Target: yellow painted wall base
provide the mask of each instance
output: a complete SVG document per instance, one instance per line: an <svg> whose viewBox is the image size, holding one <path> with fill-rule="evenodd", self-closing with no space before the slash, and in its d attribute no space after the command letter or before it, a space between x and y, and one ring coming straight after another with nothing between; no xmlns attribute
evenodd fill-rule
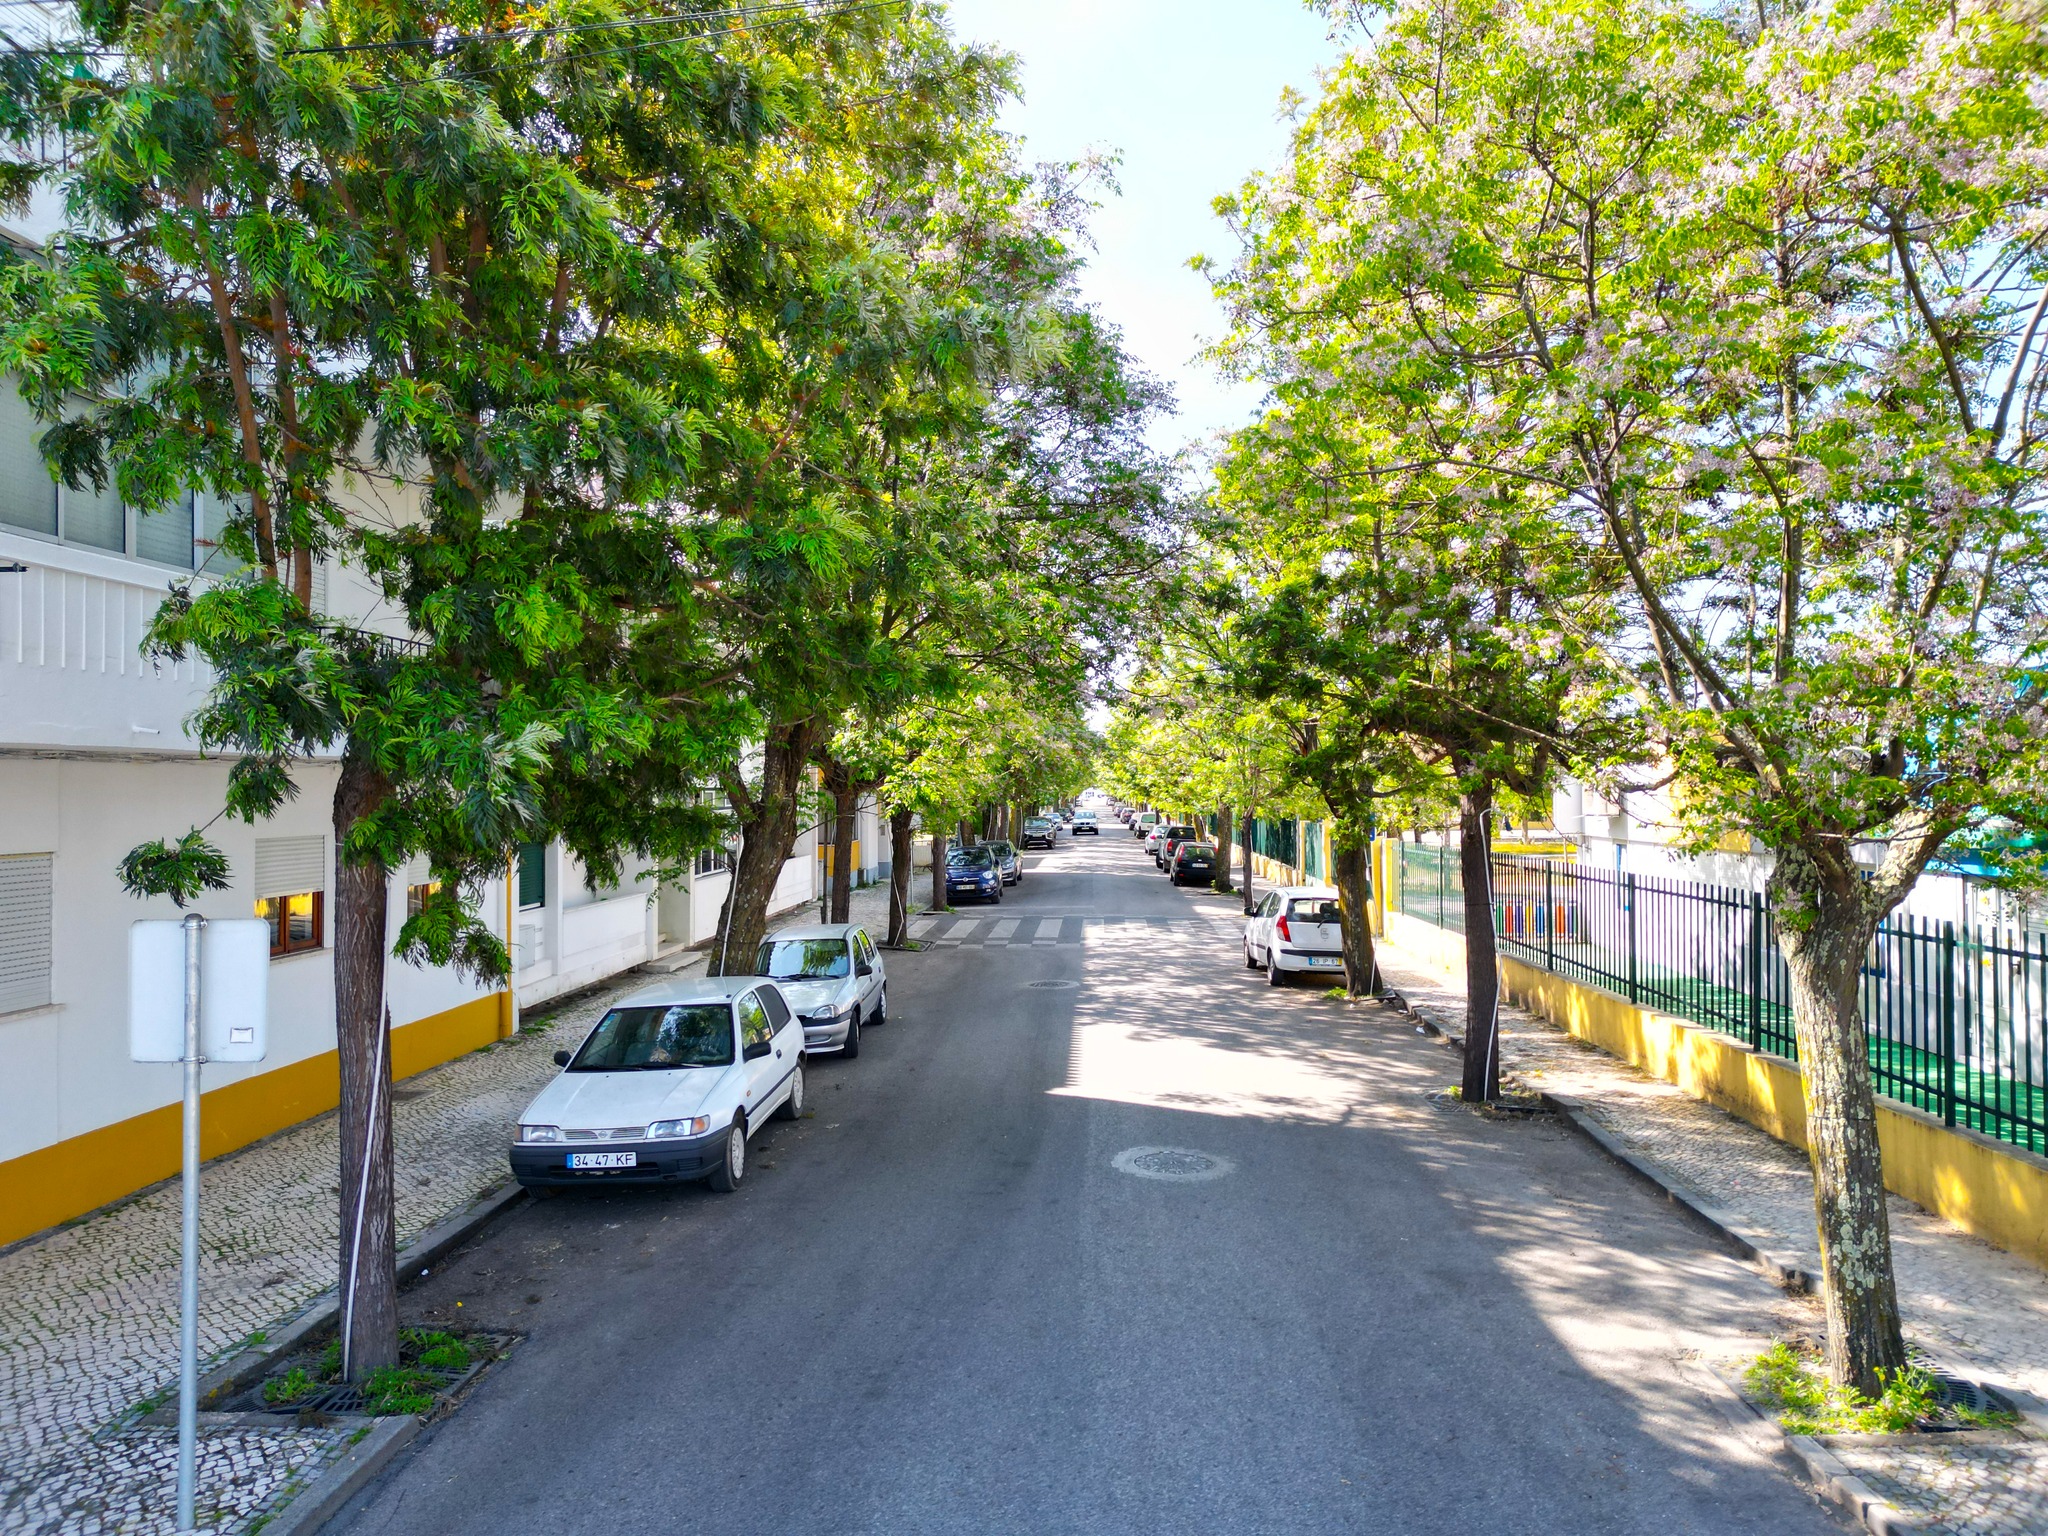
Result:
<svg viewBox="0 0 2048 1536"><path fill-rule="evenodd" d="M1795 1065L1685 1020L1643 1008L1610 993L1502 955L1500 965L1505 995L1583 1039L1805 1151L1806 1111L1802 1079ZM2048 1268L2048 1160L1903 1105L1879 1099L1878 1125L1886 1187L2001 1248ZM1389 942L1444 969L1463 969L1462 938L1394 912L1386 915Z"/></svg>
<svg viewBox="0 0 2048 1536"><path fill-rule="evenodd" d="M181 1106L173 1103L0 1163L0 1243L8 1243L77 1217L179 1172L181 1157ZM202 1155L210 1160L331 1109L338 1104L338 1059L332 1051L206 1092L202 1099ZM397 1028L392 1033L393 1077L406 1077L499 1039L499 998L486 996Z"/></svg>

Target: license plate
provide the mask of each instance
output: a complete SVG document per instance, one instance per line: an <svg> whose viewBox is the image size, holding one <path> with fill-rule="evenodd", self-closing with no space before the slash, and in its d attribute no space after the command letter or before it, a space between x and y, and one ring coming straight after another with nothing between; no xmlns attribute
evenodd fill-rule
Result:
<svg viewBox="0 0 2048 1536"><path fill-rule="evenodd" d="M1318 968L1341 968L1343 961L1341 957L1314 956L1310 958L1310 966Z"/></svg>
<svg viewBox="0 0 2048 1536"><path fill-rule="evenodd" d="M573 1153L568 1155L568 1166L571 1170L631 1168L637 1166L637 1153L630 1151Z"/></svg>

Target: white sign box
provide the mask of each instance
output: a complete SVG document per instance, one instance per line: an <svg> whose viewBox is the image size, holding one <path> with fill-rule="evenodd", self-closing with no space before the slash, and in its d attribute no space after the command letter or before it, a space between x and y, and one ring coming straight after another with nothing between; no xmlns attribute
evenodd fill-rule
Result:
<svg viewBox="0 0 2048 1536"><path fill-rule="evenodd" d="M202 1057L217 1063L245 1063L263 1061L267 1045L267 983L269 971L269 925L263 919L210 919L200 933L200 1028ZM177 1062L184 1057L185 929L182 919L152 919L133 922L129 947L131 1059L142 1062Z"/></svg>

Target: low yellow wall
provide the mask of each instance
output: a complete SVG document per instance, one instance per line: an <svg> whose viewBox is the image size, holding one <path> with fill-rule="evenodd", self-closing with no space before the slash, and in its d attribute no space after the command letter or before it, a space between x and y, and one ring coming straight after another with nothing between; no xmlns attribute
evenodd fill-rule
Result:
<svg viewBox="0 0 2048 1536"><path fill-rule="evenodd" d="M77 1217L177 1173L181 1162L181 1105L171 1104L0 1163L0 1243L8 1243ZM202 1099L202 1156L212 1159L331 1109L338 1104L338 1058L332 1051L205 1092ZM407 1077L500 1038L500 998L488 995L392 1031L393 1077Z"/></svg>
<svg viewBox="0 0 2048 1536"><path fill-rule="evenodd" d="M1499 962L1505 995L1586 1041L1805 1151L1806 1111L1802 1079L1794 1063L1755 1051L1731 1037L1631 1003L1621 997L1502 955ZM1878 1100L1878 1124L1886 1187L1993 1244L2048 1268L2048 1160L1882 1097ZM1442 970L1463 969L1463 938L1395 912L1386 916L1390 943Z"/></svg>

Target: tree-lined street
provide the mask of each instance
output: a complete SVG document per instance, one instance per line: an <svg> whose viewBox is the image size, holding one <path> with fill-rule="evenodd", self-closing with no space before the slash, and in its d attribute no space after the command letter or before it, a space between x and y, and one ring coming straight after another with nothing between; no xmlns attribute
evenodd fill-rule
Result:
<svg viewBox="0 0 2048 1536"><path fill-rule="evenodd" d="M573 1194L520 1210L406 1296L410 1316L525 1333L509 1360L335 1527L349 1532L536 1532L644 1525L679 1531L1082 1532L1547 1530L1820 1533L1844 1527L1784 1470L1735 1434L1690 1359L1738 1350L1782 1322L1783 1297L1559 1127L1446 1115L1426 1097L1455 1080L1455 1059L1393 1019L1336 1012L1313 990L1274 992L1238 965L1234 901L1170 887L1121 829L1029 857L1027 877L1002 905L919 919L933 947L891 959L891 1023L869 1032L858 1063L813 1065L810 1118L765 1133L748 1186L730 1201L693 1190ZM1228 1171L1186 1183L1119 1171L1132 1148L1185 1149Z"/></svg>

